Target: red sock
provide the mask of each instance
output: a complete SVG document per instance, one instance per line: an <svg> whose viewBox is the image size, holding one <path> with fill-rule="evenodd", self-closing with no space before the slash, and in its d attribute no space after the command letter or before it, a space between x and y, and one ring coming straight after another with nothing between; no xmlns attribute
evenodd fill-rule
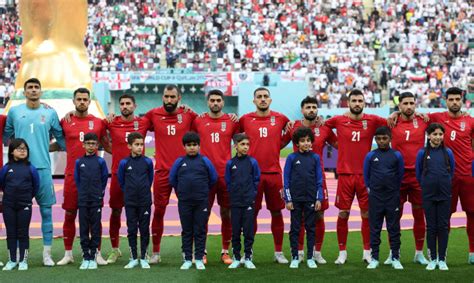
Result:
<svg viewBox="0 0 474 283"><path fill-rule="evenodd" d="M160 251L161 239L163 234L164 226L164 216L166 211L166 207L155 207L153 220L152 221L152 225L151 229L152 233L153 253L159 253Z"/></svg>
<svg viewBox="0 0 474 283"><path fill-rule="evenodd" d="M221 230L222 240L222 249L227 250L228 250L230 245L232 234L232 226L230 217L226 218L222 218Z"/></svg>
<svg viewBox="0 0 474 283"><path fill-rule="evenodd" d="M414 239L415 237L416 250L419 251L423 250L425 238L426 230L424 212L422 208L412 208L412 213L414 220L413 231Z"/></svg>
<svg viewBox="0 0 474 283"><path fill-rule="evenodd" d="M65 249L66 250L72 250L73 244L75 238L76 230L75 220L76 218L77 212L70 214L67 212L65 212L65 217L63 225L63 238Z"/></svg>
<svg viewBox="0 0 474 283"><path fill-rule="evenodd" d="M300 230L298 238L298 250L304 250L304 244L305 232L305 228L303 220L300 227Z"/></svg>
<svg viewBox="0 0 474 283"><path fill-rule="evenodd" d="M346 246L348 234L348 218L342 218L338 216L337 223L337 237L339 248L340 251L345 250L346 250Z"/></svg>
<svg viewBox="0 0 474 283"><path fill-rule="evenodd" d="M113 248L118 248L119 246L119 233L121 225L121 215L114 215L113 211L110 216L110 220L109 231L110 239L112 247Z"/></svg>
<svg viewBox="0 0 474 283"><path fill-rule="evenodd" d="M316 232L315 243L315 250L318 252L320 252L324 240L325 232L325 223L323 215L316 220L316 227L315 234Z"/></svg>
<svg viewBox="0 0 474 283"><path fill-rule="evenodd" d="M472 253L474 252L474 212L466 212L467 224L466 229L468 237L469 245L469 252Z"/></svg>
<svg viewBox="0 0 474 283"><path fill-rule="evenodd" d="M370 250L370 230L369 219L367 218L362 218L361 230L364 249L365 250Z"/></svg>
<svg viewBox="0 0 474 283"><path fill-rule="evenodd" d="M274 216L272 212L271 221L271 229L273 236L274 240L275 252L281 252L282 250L284 232L284 228L283 215L280 213Z"/></svg>

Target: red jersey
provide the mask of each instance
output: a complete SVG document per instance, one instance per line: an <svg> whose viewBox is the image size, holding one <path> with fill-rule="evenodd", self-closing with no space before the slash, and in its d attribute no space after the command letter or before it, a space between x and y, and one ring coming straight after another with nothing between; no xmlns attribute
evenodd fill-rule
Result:
<svg viewBox="0 0 474 283"><path fill-rule="evenodd" d="M201 141L200 150L201 154L208 157L214 165L219 176L224 176L226 164L229 159L231 159L231 147L233 135L239 132L239 126L238 122L232 122L230 116L226 114L219 118L211 118L207 112L201 116L198 116L194 121L192 127L200 136Z"/></svg>
<svg viewBox="0 0 474 283"><path fill-rule="evenodd" d="M474 118L469 116L452 117L446 112L440 112L438 113L430 113L429 115L430 121L442 124L445 128L444 142L445 146L450 148L453 152L455 159L455 174L459 175L468 176L472 175L472 140L474 137Z"/></svg>
<svg viewBox="0 0 474 283"><path fill-rule="evenodd" d="M134 132L138 132L145 137L148 129L149 125L148 119L135 116L132 121L128 121L124 120L121 116L117 116L110 123L104 120L106 127L109 132L112 146L112 173L116 173L118 169L120 161L130 155L130 150L128 146L127 138L130 133Z"/></svg>
<svg viewBox="0 0 474 283"><path fill-rule="evenodd" d="M0 115L0 141L3 141L3 130L4 130L7 118L7 116L5 115ZM0 169L3 165L3 145L0 145Z"/></svg>
<svg viewBox="0 0 474 283"><path fill-rule="evenodd" d="M337 174L363 174L363 165L365 157L371 149L374 135L375 132L378 127L387 125L386 120L378 116L364 113L362 119L358 120L354 120L348 117L340 115L332 117L326 121L325 126L337 130L338 144Z"/></svg>
<svg viewBox="0 0 474 283"><path fill-rule="evenodd" d="M71 122L66 122L63 118L60 123L63 130L67 151L67 161L65 170L65 174L73 174L76 160L83 156L85 154L85 150L83 147L84 135L91 132L97 134L100 143L105 135L106 137L105 123L100 119L90 114L85 117L78 117L74 115L71 116Z"/></svg>
<svg viewBox="0 0 474 283"><path fill-rule="evenodd" d="M197 114L191 111L186 112L178 107L176 113L170 114L163 107L159 107L151 110L146 113L145 116L150 122L150 129L155 132L155 169L160 170L170 170L175 160L179 157L185 155L184 148L182 144L182 138L186 132L190 131L193 122L197 115Z"/></svg>
<svg viewBox="0 0 474 283"><path fill-rule="evenodd" d="M281 173L280 160L280 151L282 143L282 134L285 127L289 120L287 117L280 113L271 110L269 115L265 117L261 117L254 113L250 113L246 114L240 118L240 129L248 135L250 140L250 144L249 155L253 157L257 160L262 173Z"/></svg>
<svg viewBox="0 0 474 283"><path fill-rule="evenodd" d="M411 120L404 120L399 116L397 120L397 124L395 126L392 130L392 139L391 144L393 149L398 151L402 154L406 171L407 170L415 170L416 157L419 150L425 146L425 132L428 125L422 118L416 116Z"/></svg>

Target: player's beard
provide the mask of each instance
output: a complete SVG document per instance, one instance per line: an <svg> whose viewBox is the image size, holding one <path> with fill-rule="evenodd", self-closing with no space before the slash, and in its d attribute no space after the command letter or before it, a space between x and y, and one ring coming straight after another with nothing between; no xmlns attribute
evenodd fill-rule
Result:
<svg viewBox="0 0 474 283"><path fill-rule="evenodd" d="M257 109L262 112L266 112L269 108L269 106L265 107L263 107L257 106Z"/></svg>
<svg viewBox="0 0 474 283"><path fill-rule="evenodd" d="M178 103L172 104L174 103L163 103L163 106L166 111L166 112L171 113L173 113L176 109L178 105Z"/></svg>
<svg viewBox="0 0 474 283"><path fill-rule="evenodd" d="M360 108L360 110L356 110L355 108L351 108L349 109L352 114L357 115L361 114L363 112L363 108Z"/></svg>
<svg viewBox="0 0 474 283"><path fill-rule="evenodd" d="M452 106L450 107L449 108L449 112L454 113L452 114L457 114L461 109L461 107L457 106Z"/></svg>
<svg viewBox="0 0 474 283"><path fill-rule="evenodd" d="M218 106L213 106L215 107L211 107L210 110L213 114L217 114L221 112L222 110L222 108Z"/></svg>
<svg viewBox="0 0 474 283"><path fill-rule="evenodd" d="M413 110L404 110L406 111L402 111L402 114L407 118L409 118L413 116L414 112Z"/></svg>
<svg viewBox="0 0 474 283"><path fill-rule="evenodd" d="M306 120L310 121L314 121L316 119L317 115L316 113L312 114L305 114L303 115Z"/></svg>
<svg viewBox="0 0 474 283"><path fill-rule="evenodd" d="M122 112L121 110L121 115L124 117L128 117L134 113L128 110L123 110Z"/></svg>
<svg viewBox="0 0 474 283"><path fill-rule="evenodd" d="M88 111L88 109L86 106L84 109L78 108L80 107L75 107L76 112L83 114L84 113Z"/></svg>

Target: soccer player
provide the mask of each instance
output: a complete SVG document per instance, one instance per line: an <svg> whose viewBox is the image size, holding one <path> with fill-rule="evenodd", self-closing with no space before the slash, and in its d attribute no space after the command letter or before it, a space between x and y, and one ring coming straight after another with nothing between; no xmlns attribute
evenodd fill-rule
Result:
<svg viewBox="0 0 474 283"><path fill-rule="evenodd" d="M231 158L231 144L233 135L237 133L239 129L239 123L233 121L231 116L223 112L224 102L224 94L219 90L211 90L207 95L207 100L209 111L195 119L192 128L201 136L201 154L209 158L215 167L218 173L218 181L211 189L209 197L209 212L210 212L217 194L217 201L220 207L222 243L221 260L226 264L231 264L232 260L228 251L232 233L232 228L230 214L230 203L229 194L226 188L225 178L224 180L226 162Z"/></svg>
<svg viewBox="0 0 474 283"><path fill-rule="evenodd" d="M90 95L90 91L86 88L79 88L74 91L73 102L75 110L69 118L70 122L63 118L60 123L62 127L68 150L65 172L64 187L64 201L62 207L65 211L65 215L63 227L65 254L63 258L56 263L59 265L66 265L74 262L72 248L76 233L76 228L75 221L78 209L77 196L77 188L74 179L74 174L75 162L85 154L85 150L82 145L84 141L84 135L87 133L93 133L97 135L102 142L103 145L108 146L106 139L105 125L102 120L88 113L88 108L91 102ZM100 251L97 254L97 264L104 265L108 263L102 258Z"/></svg>
<svg viewBox="0 0 474 283"><path fill-rule="evenodd" d="M124 93L119 99L119 104L121 115L113 118L109 123L106 119L106 127L109 133L111 145L112 157L112 171L110 189L110 194L109 205L112 210L110 217L110 223L109 228L112 250L107 259L107 263L115 263L122 254L119 248L119 232L121 225L121 215L124 204L123 194L118 181L117 174L120 161L130 155L130 149L128 148L127 137L132 132L139 132L142 136L146 136L149 125L148 119L144 117L140 117L133 115L136 107L135 97Z"/></svg>
<svg viewBox="0 0 474 283"><path fill-rule="evenodd" d="M261 177L258 189L255 206L255 221L257 221L258 212L262 207L263 194L265 194L266 205L271 214L271 228L274 240L275 253L274 257L275 261L281 264L287 264L288 262L282 251L284 228L283 216L281 210L286 206L280 195L280 191L283 186L282 181L282 172L279 160L280 158L280 149L286 145L282 139L282 134L289 120L286 116L280 113L270 110L272 100L268 89L262 87L255 89L253 102L256 107L256 111L251 113L246 114L240 118L240 129L249 136L252 146L249 151L249 155L253 157L257 160L261 170ZM257 230L257 222L254 229Z"/></svg>
<svg viewBox="0 0 474 283"><path fill-rule="evenodd" d="M454 176L452 184L451 212L454 213L457 207L458 197L462 207L466 214L467 222L466 228L469 241L469 263L474 265L474 189L474 179L472 175L472 153L474 150L474 118L468 115L464 115L461 111L462 106L463 92L460 88L453 87L446 90L446 104L449 111L429 114L430 121L439 123L445 127L444 145L452 150L455 158L455 166Z"/></svg>
<svg viewBox="0 0 474 283"><path fill-rule="evenodd" d="M150 128L155 132L155 172L153 188L153 195L155 208L152 223L152 231L153 253L150 259L150 263L157 263L161 261L160 252L160 247L164 224L164 217L172 189L169 183L169 172L175 160L180 156L185 155L184 148L177 145L181 144L184 134L190 130L193 122L197 115L192 111L187 111L177 106L181 99L181 94L179 88L175 85L167 85L162 96L163 106L155 108L147 112L145 116L151 124Z"/></svg>
<svg viewBox="0 0 474 283"><path fill-rule="evenodd" d="M400 199L400 217L402 217L404 204L408 201L412 204L412 214L414 219L413 228L413 233L415 240L416 249L414 261L424 265L428 264L428 262L423 254L423 249L426 231L424 214L422 206L422 197L421 188L416 178L415 165L415 161L417 152L424 147L425 141L425 133L428 123L424 121L422 117L415 115L415 96L410 92L403 92L399 98L399 106L400 112L396 124L392 130L392 145L393 149L399 151L403 156L405 167L405 171L401 186ZM391 254L383 264L391 264Z"/></svg>
<svg viewBox="0 0 474 283"><path fill-rule="evenodd" d="M46 108L40 102L40 98L42 94L40 81L35 78L30 78L24 84L24 94L26 98L26 103L11 108L8 114L7 121L4 132L4 139L8 139L13 135L17 138L21 138L25 139L30 148L30 162L38 169L38 173L40 177L40 188L36 196L36 200L39 206L42 219L43 249L43 264L46 266L55 266L51 256L51 248L53 236L52 209L52 205L56 203L56 198L52 181L51 164L49 153L50 133L55 137L60 147L65 149L65 143L62 131L56 111L50 108Z"/></svg>
<svg viewBox="0 0 474 283"><path fill-rule="evenodd" d="M370 230L368 218L368 196L363 177L363 166L364 158L371 149L373 139L375 131L378 127L386 125L386 120L376 115L364 114L363 111L365 105L364 94L359 89L354 89L349 94L349 106L350 112L348 116L344 115L338 115L333 117L326 121L325 125L337 131L338 141L339 146L338 151L337 172L339 176L335 204L339 211L337 223L337 234L339 246L339 255L335 263L338 264L344 264L347 259L347 254L346 247L348 231L348 220L354 196L357 196L362 220L361 229L364 248L363 255L363 259L367 262L371 262L370 243Z"/></svg>
<svg viewBox="0 0 474 283"><path fill-rule="evenodd" d="M311 128L314 133L314 141L312 145L312 151L320 157L320 162L323 175L323 198L320 210L316 212L316 236L313 256L315 261L319 264L325 264L326 260L322 257L321 250L324 238L325 230L324 213L329 207L328 193L324 171L323 157L323 150L327 143L328 144L337 148L337 137L331 129L325 126L319 126L316 120L318 112L317 100L313 97L308 96L301 101L301 111L304 119L296 121L291 129L285 135L284 139L290 141L296 129L302 126ZM303 249L304 245L304 223L302 223L302 227L300 231L299 240L299 257L302 261L304 258L304 253ZM294 153L298 151L297 145L293 144Z"/></svg>

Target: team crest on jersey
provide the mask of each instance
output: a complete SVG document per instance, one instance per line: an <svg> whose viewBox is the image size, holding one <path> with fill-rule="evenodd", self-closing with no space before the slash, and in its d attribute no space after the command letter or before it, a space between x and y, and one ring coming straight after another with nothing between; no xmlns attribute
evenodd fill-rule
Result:
<svg viewBox="0 0 474 283"><path fill-rule="evenodd" d="M135 131L137 131L139 129L139 125L138 121L134 121L133 126Z"/></svg>
<svg viewBox="0 0 474 283"><path fill-rule="evenodd" d="M314 131L315 136L318 136L319 138L320 134L320 129L319 128L315 128Z"/></svg>
<svg viewBox="0 0 474 283"><path fill-rule="evenodd" d="M464 123L466 122L461 122L460 125L460 129L461 131L465 131L466 124Z"/></svg>
<svg viewBox="0 0 474 283"><path fill-rule="evenodd" d="M364 131L365 129L366 131L368 127L367 123L367 120L363 120L362 123Z"/></svg>
<svg viewBox="0 0 474 283"><path fill-rule="evenodd" d="M89 127L88 125L89 130L93 130L94 128L94 122L93 121L89 121Z"/></svg>
<svg viewBox="0 0 474 283"><path fill-rule="evenodd" d="M418 119L413 119L413 124L414 128L419 128L419 126L417 120Z"/></svg>
<svg viewBox="0 0 474 283"><path fill-rule="evenodd" d="M270 123L271 121L271 126L275 126L276 124L276 120L275 116L271 116Z"/></svg>
<svg viewBox="0 0 474 283"><path fill-rule="evenodd" d="M40 117L40 123L43 124L46 122L46 116L42 115Z"/></svg>
<svg viewBox="0 0 474 283"><path fill-rule="evenodd" d="M224 132L226 131L226 126L227 128L226 124L227 126L226 122L222 122L221 125L221 131Z"/></svg>
<svg viewBox="0 0 474 283"><path fill-rule="evenodd" d="M177 121L180 125L183 121L183 119L181 114L178 114L177 117Z"/></svg>

